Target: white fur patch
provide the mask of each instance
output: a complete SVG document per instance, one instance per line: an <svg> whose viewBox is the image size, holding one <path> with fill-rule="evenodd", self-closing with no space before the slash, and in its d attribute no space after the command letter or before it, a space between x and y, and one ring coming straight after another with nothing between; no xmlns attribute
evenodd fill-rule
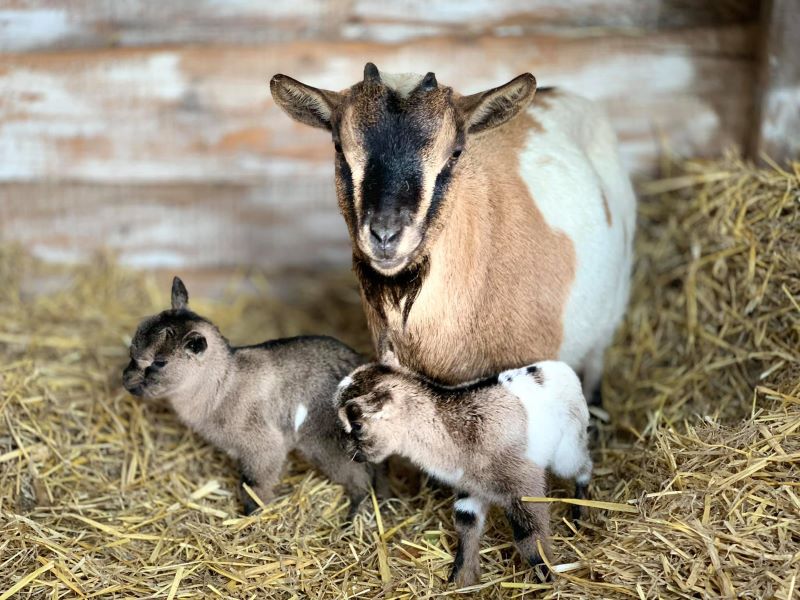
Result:
<svg viewBox="0 0 800 600"><path fill-rule="evenodd" d="M464 474L463 469L458 469L454 471L450 471L427 468L425 470L433 477L442 482L450 485L454 485L461 479Z"/></svg>
<svg viewBox="0 0 800 600"><path fill-rule="evenodd" d="M592 352L602 355L623 315L627 303L632 257L632 241L635 228L635 198L629 178L619 160L616 137L605 115L592 102L560 91L550 104L539 107L535 98L529 113L541 124L543 131L530 131L519 159L520 173L546 222L553 229L564 232L574 244L577 268L563 315L563 340L558 357L578 370L585 370L587 361ZM607 222L604 210L604 196L611 216L611 224Z"/></svg>
<svg viewBox="0 0 800 600"><path fill-rule="evenodd" d="M296 433L299 429L306 419L307 415L307 410L304 404L300 404L297 409L294 419L294 429Z"/></svg>
<svg viewBox="0 0 800 600"><path fill-rule="evenodd" d="M571 480L582 472L591 461L588 453L586 431L588 424L589 414L578 377L566 363L555 361L536 362L543 384L536 382L536 374L527 372L527 368L509 370L502 374L500 380L502 385L522 402L527 416L527 440L526 457L540 467L551 470L557 475Z"/></svg>
<svg viewBox="0 0 800 600"><path fill-rule="evenodd" d="M454 510L457 512L463 512L472 514L482 518L484 511L484 507L482 503L474 497L467 497L465 498L457 499L454 504Z"/></svg>
<svg viewBox="0 0 800 600"><path fill-rule="evenodd" d="M380 72L381 81L388 87L394 90L402 97L408 96L413 89L417 87L423 78L423 75L412 73L392 73Z"/></svg>
<svg viewBox="0 0 800 600"><path fill-rule="evenodd" d="M353 379L349 376L346 376L339 382L338 387L339 389L343 389L349 386L353 383Z"/></svg>

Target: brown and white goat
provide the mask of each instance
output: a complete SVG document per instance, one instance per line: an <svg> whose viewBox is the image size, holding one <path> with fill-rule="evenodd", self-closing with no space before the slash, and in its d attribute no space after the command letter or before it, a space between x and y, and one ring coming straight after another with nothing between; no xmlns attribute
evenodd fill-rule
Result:
<svg viewBox="0 0 800 600"><path fill-rule="evenodd" d="M522 503L521 496L545 496L545 468L561 477L576 480L576 496L584 498L593 467L587 446L588 410L577 375L565 362L545 361L521 368L509 370L492 377L456 386L441 386L400 366L375 363L360 367L340 382L336 400L339 418L352 439L354 460L381 461L393 454L403 456L434 477L454 487L460 494L453 509L459 544L452 575L459 587L476 584L479 579L479 544L489 505L499 505L506 511L519 552L532 566L543 562L536 545L538 540L546 552L549 547L549 519L547 505Z"/></svg>
<svg viewBox="0 0 800 600"><path fill-rule="evenodd" d="M254 346L232 347L212 323L187 308L188 294L182 281L175 277L172 289L172 308L144 320L138 327L130 349L131 359L123 374L124 387L132 394L148 398L166 398L182 422L241 463L243 483L248 484L263 502L270 500L290 451L297 450L331 479L343 485L351 501L349 518L353 516L369 489L373 474L382 475L375 467L352 463L346 436L336 417L332 399L340 379L363 361L357 353L339 341L329 337L309 336L273 340ZM249 514L258 507L242 489L245 512Z"/></svg>
<svg viewBox="0 0 800 600"><path fill-rule="evenodd" d="M284 75L274 75L270 85L274 101L293 119L331 131L335 153L336 187L339 205L351 234L354 268L359 280L369 326L380 357L384 341L392 345L402 365L444 383L457 383L542 359L562 359L582 374L586 396L597 392L603 366L603 355L624 312L628 296L635 218L635 200L629 179L620 163L615 135L606 117L589 100L557 90L543 90L529 109L537 87L534 77L526 73L499 87L466 96L438 83L432 72L424 76L384 74L368 62L363 80L340 92L314 88Z"/></svg>

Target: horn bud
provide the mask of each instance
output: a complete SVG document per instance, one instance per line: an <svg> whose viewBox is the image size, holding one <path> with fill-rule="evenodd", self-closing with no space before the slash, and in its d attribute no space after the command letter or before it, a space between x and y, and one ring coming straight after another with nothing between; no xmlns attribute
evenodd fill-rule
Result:
<svg viewBox="0 0 800 600"><path fill-rule="evenodd" d="M364 82L371 83L380 83L380 74L378 69L374 63L369 62L365 64L364 73Z"/></svg>
<svg viewBox="0 0 800 600"><path fill-rule="evenodd" d="M438 87L438 83L435 76L434 72L428 72L421 81L419 85L423 91L430 91Z"/></svg>

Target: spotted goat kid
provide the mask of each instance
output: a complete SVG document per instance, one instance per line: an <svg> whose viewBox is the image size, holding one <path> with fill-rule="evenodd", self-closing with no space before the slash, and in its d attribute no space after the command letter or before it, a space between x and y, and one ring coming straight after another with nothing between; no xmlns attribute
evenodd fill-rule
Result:
<svg viewBox="0 0 800 600"><path fill-rule="evenodd" d="M543 563L536 541L549 552L549 516L546 504L522 503L521 496L544 496L546 491L546 468L563 478L576 480L576 497L585 497L593 466L587 447L588 410L577 375L565 362L545 361L461 385L443 387L396 364L373 363L360 367L341 381L336 400L339 418L352 439L354 460L379 462L392 454L404 456L432 476L454 487L460 493L453 510L459 543L451 577L460 587L476 584L480 578L479 545L489 505L502 506L511 525L519 553L533 566Z"/></svg>
<svg viewBox="0 0 800 600"><path fill-rule="evenodd" d="M182 422L241 463L242 483L247 483L263 502L270 500L290 451L295 449L334 481L343 485L350 499L350 519L368 492L376 467L352 462L346 435L336 417L332 400L342 377L363 362L357 352L331 337L309 336L272 340L255 346L231 347L214 324L188 309L188 293L182 281L176 277L172 286L172 308L144 320L139 326L132 341L129 364L123 372L123 385L133 395L148 398L166 398ZM241 489L245 514L253 512L258 505Z"/></svg>

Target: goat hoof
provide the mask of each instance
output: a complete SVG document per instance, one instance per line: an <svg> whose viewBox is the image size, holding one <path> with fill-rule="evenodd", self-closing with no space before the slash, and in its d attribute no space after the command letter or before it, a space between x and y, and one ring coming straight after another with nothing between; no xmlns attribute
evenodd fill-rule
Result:
<svg viewBox="0 0 800 600"><path fill-rule="evenodd" d="M573 524L576 528L581 528L579 521L582 517L582 511L580 506L573 505L571 509L571 516Z"/></svg>
<svg viewBox="0 0 800 600"><path fill-rule="evenodd" d="M454 567L448 580L451 583L455 583L457 588L462 588L472 586L478 584L480 581L480 568L474 568L472 569L461 566L460 568Z"/></svg>
<svg viewBox="0 0 800 600"><path fill-rule="evenodd" d="M255 502L248 496L243 499L243 513L245 516L249 516L255 513L260 509L259 505Z"/></svg>
<svg viewBox="0 0 800 600"><path fill-rule="evenodd" d="M543 581L549 581L553 578L550 569L544 562L541 556L538 553L528 558L528 562L539 578Z"/></svg>

